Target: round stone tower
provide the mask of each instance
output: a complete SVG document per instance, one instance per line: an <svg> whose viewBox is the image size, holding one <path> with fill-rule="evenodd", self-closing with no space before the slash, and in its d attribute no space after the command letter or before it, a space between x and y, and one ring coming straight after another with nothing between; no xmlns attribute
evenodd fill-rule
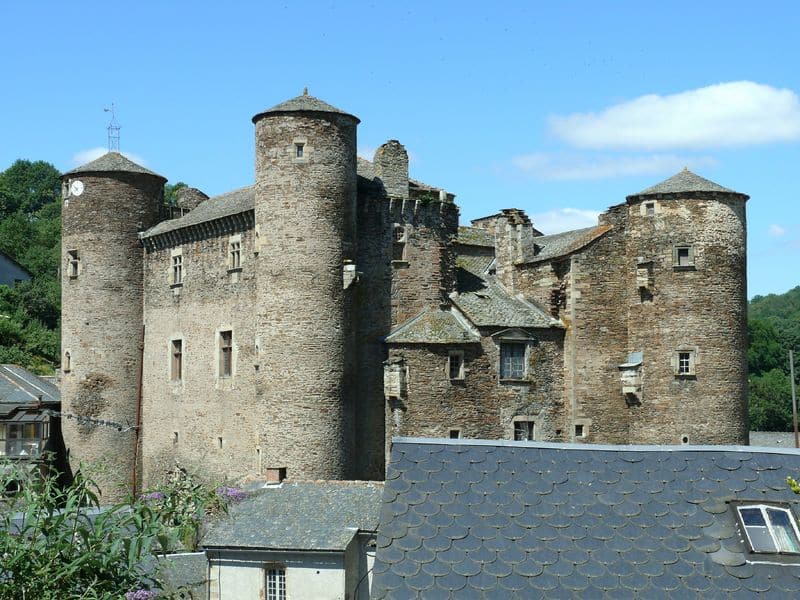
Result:
<svg viewBox="0 0 800 600"><path fill-rule="evenodd" d="M117 499L128 493L138 478L135 451L141 369L143 325L143 251L137 234L158 222L166 179L141 167L116 152L110 152L100 158L63 175L62 244L62 409L68 416L61 420L71 469L75 471L83 463L92 467L92 472L103 493L103 502Z"/></svg>
<svg viewBox="0 0 800 600"><path fill-rule="evenodd" d="M254 116L256 152L256 187L255 198L257 285L256 391L264 408L260 445L263 468L286 468L290 477L341 479L349 476L353 438L352 362L353 326L351 310L352 281L343 274L353 274L355 254L356 156L356 127L360 120L306 93Z"/></svg>
<svg viewBox="0 0 800 600"><path fill-rule="evenodd" d="M685 170L663 182L627 198L629 236L627 240L629 315L629 350L633 353L642 352L639 397L629 395L632 415L630 434L632 443L717 444L748 444L747 384L746 269L746 195L730 190Z"/></svg>

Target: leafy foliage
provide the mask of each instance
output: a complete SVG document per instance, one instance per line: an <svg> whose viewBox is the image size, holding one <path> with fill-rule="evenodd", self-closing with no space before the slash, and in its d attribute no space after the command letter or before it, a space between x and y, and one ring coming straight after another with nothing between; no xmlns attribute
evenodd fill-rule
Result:
<svg viewBox="0 0 800 600"><path fill-rule="evenodd" d="M56 600L140 598L156 598L163 598L187 598L187 590L171 589L168 583L160 579L159 570L154 568L154 556L182 548L194 549L207 516L226 511L229 496L210 488L195 483L185 472L177 471L162 489L111 507L100 509L97 485L79 471L70 486L63 490L58 487L56 473L40 476L30 475L11 463L2 463L0 467L0 489L13 489L23 480L22 490L0 507L0 600Z"/></svg>
<svg viewBox="0 0 800 600"><path fill-rule="evenodd" d="M51 165L43 161L18 160L0 175L0 250L31 273L33 279L18 284L14 287L0 286L0 332L0 361L19 364L41 374L51 373L60 356L60 284L58 277L61 220L60 211L60 173Z"/></svg>
<svg viewBox="0 0 800 600"><path fill-rule="evenodd" d="M750 374L749 385L749 395L751 430L790 431L793 427L788 358L788 349L794 349L796 364L800 347L800 285L784 294L753 297L749 305L748 331L749 335L748 360ZM800 374L796 370L796 383L800 384Z"/></svg>

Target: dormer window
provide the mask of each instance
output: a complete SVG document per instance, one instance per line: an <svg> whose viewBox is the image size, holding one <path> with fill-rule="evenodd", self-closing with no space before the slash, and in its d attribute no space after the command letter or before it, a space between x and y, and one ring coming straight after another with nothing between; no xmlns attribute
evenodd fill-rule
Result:
<svg viewBox="0 0 800 600"><path fill-rule="evenodd" d="M800 554L800 534L792 512L787 508L775 505L752 504L750 505L740 505L736 507L740 521L745 533L752 552L759 553L783 553Z"/></svg>

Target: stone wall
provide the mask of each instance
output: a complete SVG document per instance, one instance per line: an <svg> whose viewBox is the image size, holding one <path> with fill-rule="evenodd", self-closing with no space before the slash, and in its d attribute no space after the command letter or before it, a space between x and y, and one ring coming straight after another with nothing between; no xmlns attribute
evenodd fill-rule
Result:
<svg viewBox="0 0 800 600"><path fill-rule="evenodd" d="M119 172L70 174L68 180L79 179L85 186L81 196L65 196L62 213L62 356L70 369L62 374L63 412L121 424L123 428L68 419L63 420L63 433L72 470L76 470L82 462L93 467L93 474L103 493L103 502L115 501L130 491L133 479L136 436L135 431L141 359L142 324L142 250L137 234L158 221L164 180L157 176ZM77 252L78 274L71 277L69 251Z"/></svg>
<svg viewBox="0 0 800 600"><path fill-rule="evenodd" d="M564 405L560 398L563 385L562 355L563 339L561 331L550 329L530 332L537 342L529 349L527 382L502 382L498 380L499 347L491 336L491 331L485 331L480 343L452 346L437 344L399 344L390 346L389 359L401 360L408 369L408 388L406 397L386 402L386 439L396 436L449 437L451 430L458 430L461 438L514 439L514 417L529 417L536 422L536 440L564 441ZM450 380L448 370L448 356L451 351L464 351L464 380Z"/></svg>
<svg viewBox="0 0 800 600"><path fill-rule="evenodd" d="M268 466L263 461L263 453L269 441L262 438L272 422L255 393L255 378L258 371L255 324L256 276L253 228L231 226L219 235L186 241L179 246L167 247L147 254L145 265L145 341L143 431L144 479L151 486L177 463L191 470L201 471L215 481L259 472ZM220 331L232 331L233 352L232 377L220 376ZM182 377L176 381L171 378L171 340L182 339ZM182 254L182 286L172 285L172 253L179 248ZM230 239L240 235L241 261L239 270L230 269Z"/></svg>
<svg viewBox="0 0 800 600"><path fill-rule="evenodd" d="M747 414L745 208L745 198L738 194L695 194L683 197L637 198L629 203L627 248L629 349L644 351L641 404L631 409L630 441L636 443L748 444ZM677 353L681 350L694 353L694 374L676 377ZM685 268L674 266L676 245L691 245L693 265ZM636 266L650 273L650 286L646 294L640 295L636 281ZM654 214L647 215L644 202L652 204Z"/></svg>
<svg viewBox="0 0 800 600"><path fill-rule="evenodd" d="M259 255L257 259L257 336L260 348L256 393L260 409L271 417L265 433L264 461L270 467L287 467L289 476L339 479L348 477L352 454L354 409L352 380L353 340L352 287L343 288L343 261L356 259L356 118L338 113L265 113L256 117L256 187L255 214L259 237ZM297 144L303 144L302 158L297 156Z"/></svg>

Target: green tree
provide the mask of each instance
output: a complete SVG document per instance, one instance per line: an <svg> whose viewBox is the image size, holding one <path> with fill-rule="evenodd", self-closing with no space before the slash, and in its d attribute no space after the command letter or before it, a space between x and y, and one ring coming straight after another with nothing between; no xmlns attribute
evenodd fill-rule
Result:
<svg viewBox="0 0 800 600"><path fill-rule="evenodd" d="M57 201L60 197L60 172L52 165L44 161L32 161L19 159L13 165L0 174L0 215L10 214L18 211L29 214L34 213L46 205Z"/></svg>
<svg viewBox="0 0 800 600"><path fill-rule="evenodd" d="M751 430L762 431L791 431L793 427L793 421L791 399L791 389L788 375L781 369L776 368L760 375L751 375L749 383L749 394Z"/></svg>
<svg viewBox="0 0 800 600"><path fill-rule="evenodd" d="M774 325L769 321L757 318L751 318L748 322L748 330L749 344L747 356L750 373L760 374L778 368L783 368L786 362L786 354Z"/></svg>

